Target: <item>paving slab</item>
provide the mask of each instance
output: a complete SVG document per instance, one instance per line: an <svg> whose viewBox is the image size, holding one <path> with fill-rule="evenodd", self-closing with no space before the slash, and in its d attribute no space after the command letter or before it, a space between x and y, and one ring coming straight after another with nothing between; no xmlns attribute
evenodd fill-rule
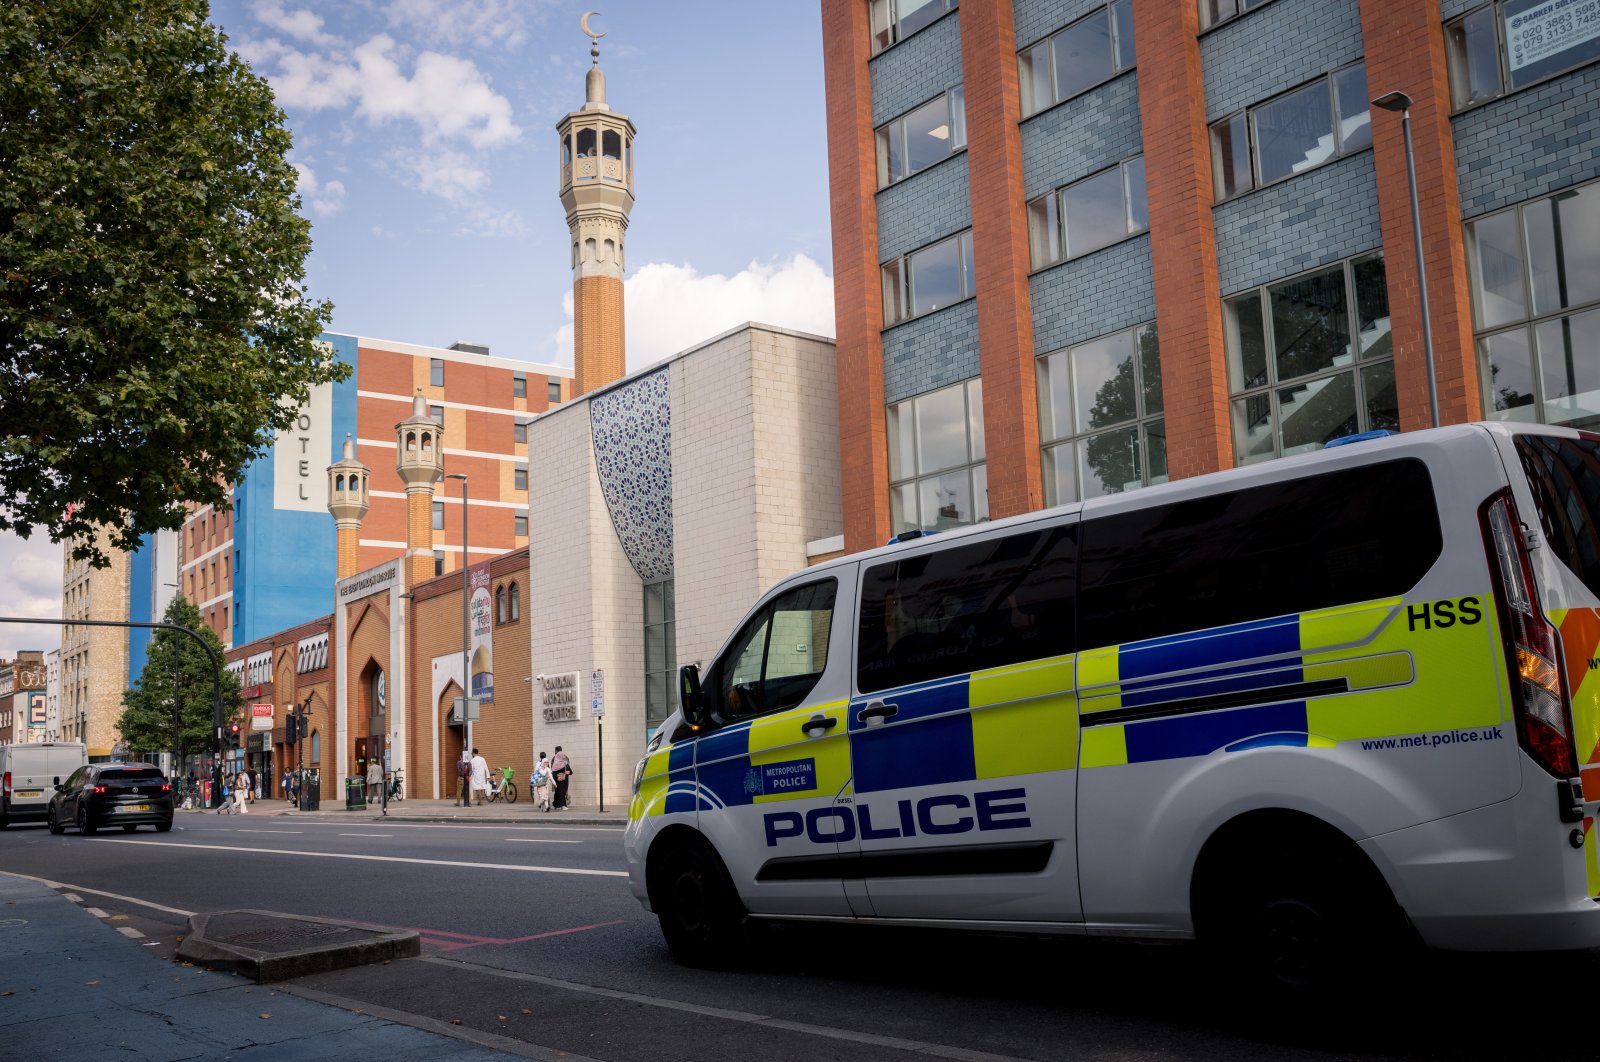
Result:
<svg viewBox="0 0 1600 1062"><path fill-rule="evenodd" d="M371 926L362 923L251 909L192 914L188 931L176 954L182 960L235 973L259 982L278 981L306 974L419 956L421 952L419 932Z"/></svg>

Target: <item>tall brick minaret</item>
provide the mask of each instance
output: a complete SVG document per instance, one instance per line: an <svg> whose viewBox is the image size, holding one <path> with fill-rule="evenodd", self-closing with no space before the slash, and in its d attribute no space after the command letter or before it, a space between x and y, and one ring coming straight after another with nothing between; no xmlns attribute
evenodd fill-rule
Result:
<svg viewBox="0 0 1600 1062"><path fill-rule="evenodd" d="M430 416L427 400L420 389L415 396L412 415L396 425L397 443L397 472L405 485L407 508L407 540L404 569L408 588L434 576L434 563L432 529L432 509L435 485L442 479L443 427Z"/></svg>
<svg viewBox="0 0 1600 1062"><path fill-rule="evenodd" d="M328 509L335 519L337 538L337 578L344 579L359 571L359 534L362 520L369 509L369 469L356 459L353 441L347 433L341 460L328 466L329 488Z"/></svg>
<svg viewBox="0 0 1600 1062"><path fill-rule="evenodd" d="M569 113L556 125L561 141L560 195L569 225L574 283L574 318L575 394L584 394L621 377L625 371L623 280L625 233L633 201L633 143L636 129L627 117L612 111L605 99L605 75L598 65L598 34L588 29L585 15L584 32L592 38L591 55L594 62L586 78L586 101L581 109Z"/></svg>

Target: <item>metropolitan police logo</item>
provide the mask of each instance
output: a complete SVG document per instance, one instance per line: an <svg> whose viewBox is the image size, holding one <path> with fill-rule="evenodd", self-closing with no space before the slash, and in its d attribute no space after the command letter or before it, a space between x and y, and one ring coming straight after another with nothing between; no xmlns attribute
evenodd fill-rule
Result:
<svg viewBox="0 0 1600 1062"><path fill-rule="evenodd" d="M754 766L746 771L743 782L743 788L746 795L759 795L762 791L762 782L760 773Z"/></svg>

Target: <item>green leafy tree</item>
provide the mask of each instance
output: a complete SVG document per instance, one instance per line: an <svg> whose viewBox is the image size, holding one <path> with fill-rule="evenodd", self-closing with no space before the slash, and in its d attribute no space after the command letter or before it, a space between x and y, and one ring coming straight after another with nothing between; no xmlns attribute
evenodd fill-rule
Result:
<svg viewBox="0 0 1600 1062"><path fill-rule="evenodd" d="M227 485L287 427L311 387L349 374L314 341L331 317L331 304L310 299L303 283L310 224L297 213L296 172L285 158L292 141L269 85L228 49L203 0L10 0L0 4L0 527L27 536L36 525L69 544L73 557L106 563L94 525L109 529L114 548L130 549L152 529L180 527L187 503L225 505Z"/></svg>
<svg viewBox="0 0 1600 1062"><path fill-rule="evenodd" d="M135 752L171 751L179 757L210 751L213 732L213 669L209 658L190 636L168 629L158 629L150 641L146 664L134 686L123 694L124 709L116 724L121 736ZM180 596L173 599L162 620L192 629L211 646L219 662L223 660L223 645L205 623L197 607ZM225 722L235 721L243 707L238 676L225 670L219 673ZM177 711L173 706L176 673Z"/></svg>

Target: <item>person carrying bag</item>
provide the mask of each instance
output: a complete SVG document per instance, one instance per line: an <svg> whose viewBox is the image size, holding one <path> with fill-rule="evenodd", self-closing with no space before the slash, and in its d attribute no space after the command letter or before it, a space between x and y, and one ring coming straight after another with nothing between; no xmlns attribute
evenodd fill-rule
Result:
<svg viewBox="0 0 1600 1062"><path fill-rule="evenodd" d="M561 746L557 746L552 763L552 775L555 785L554 806L555 810L565 810L569 808L568 785L573 772L570 759Z"/></svg>

